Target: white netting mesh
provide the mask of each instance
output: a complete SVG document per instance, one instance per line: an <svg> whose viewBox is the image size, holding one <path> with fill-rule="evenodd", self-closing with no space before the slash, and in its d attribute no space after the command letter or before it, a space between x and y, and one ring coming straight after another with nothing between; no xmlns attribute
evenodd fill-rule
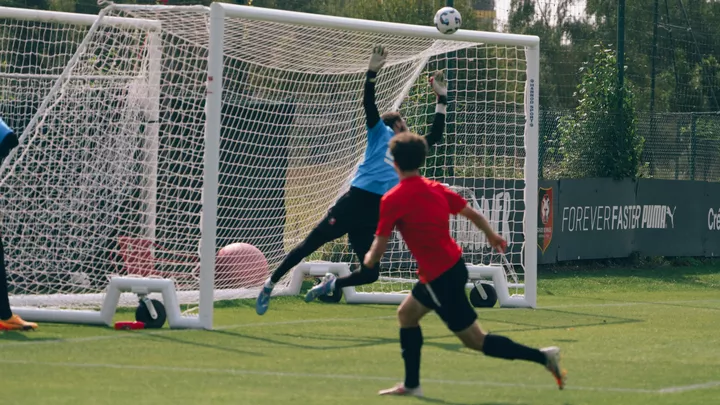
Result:
<svg viewBox="0 0 720 405"><path fill-rule="evenodd" d="M110 274L168 275L179 281L181 303L196 302L203 166L207 57L209 34L207 9L196 7L149 7L110 13L116 16L161 21L162 31L104 24L96 31L58 90L47 95L89 27L4 19L0 32L0 97L14 102L0 105L0 112L14 128L25 129L43 98L50 100L5 166L3 225L13 295L64 294L62 304L76 307L86 302L79 295L101 292ZM236 242L250 243L264 253L268 266L249 263L218 269L216 298L252 297L269 272L308 234L346 187L365 149L366 137L362 90L369 53L374 44L385 43L391 55L378 80L376 102L381 112L400 107L413 131L426 134L433 117L436 100L427 82L428 75L437 68L447 68L455 91L451 119L443 142L429 160L426 175L450 183L475 200L494 225L513 243L509 261L522 274L523 207L525 54L522 48L354 32L227 18L226 25L217 230L217 249ZM414 280L414 262L398 242L383 262L383 280L365 290L396 292L408 287L398 280ZM454 231L472 263L494 262L482 236L457 219ZM322 248L308 260L354 261L343 238ZM51 47L58 49L53 58L39 58Z"/></svg>

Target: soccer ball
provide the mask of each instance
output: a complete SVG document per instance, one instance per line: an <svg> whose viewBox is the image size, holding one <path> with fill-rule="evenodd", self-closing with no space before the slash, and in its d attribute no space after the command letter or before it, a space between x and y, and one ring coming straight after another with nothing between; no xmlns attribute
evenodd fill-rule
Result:
<svg viewBox="0 0 720 405"><path fill-rule="evenodd" d="M455 8L451 7L443 7L436 12L434 19L434 23L436 27L441 33L446 34L451 34L457 31L461 26L462 22L462 18L460 13Z"/></svg>

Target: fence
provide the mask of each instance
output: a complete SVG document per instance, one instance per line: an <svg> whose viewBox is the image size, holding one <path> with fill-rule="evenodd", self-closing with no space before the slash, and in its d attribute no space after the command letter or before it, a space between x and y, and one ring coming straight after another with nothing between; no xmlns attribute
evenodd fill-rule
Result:
<svg viewBox="0 0 720 405"><path fill-rule="evenodd" d="M643 152L643 166L639 173L641 177L671 180L696 180L716 182L720 181L720 113L656 113L640 112L637 118L637 129L645 141ZM561 117L568 115L571 111L544 111L540 113L540 177L546 179L559 179L559 167L563 157L559 151L557 130Z"/></svg>

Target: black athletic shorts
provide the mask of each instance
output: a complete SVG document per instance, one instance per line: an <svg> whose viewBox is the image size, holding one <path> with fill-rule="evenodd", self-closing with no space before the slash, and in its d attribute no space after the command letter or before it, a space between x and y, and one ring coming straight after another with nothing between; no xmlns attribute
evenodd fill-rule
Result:
<svg viewBox="0 0 720 405"><path fill-rule="evenodd" d="M348 234L349 243L361 263L373 242L378 223L381 196L358 188L352 187L348 192L342 195L299 247L303 250L300 257L304 257L315 251L325 244Z"/></svg>
<svg viewBox="0 0 720 405"><path fill-rule="evenodd" d="M435 311L451 331L460 332L473 324L477 320L477 315L468 298L466 291L469 273L462 257L456 264L440 276L427 284L416 283L412 291L413 297L426 307Z"/></svg>
<svg viewBox="0 0 720 405"><path fill-rule="evenodd" d="M352 186L349 191L342 195L330 209L326 217L323 222L327 221L329 224L341 229L346 233L351 233L354 231L369 232L374 236L379 220L380 203L382 195L369 192Z"/></svg>

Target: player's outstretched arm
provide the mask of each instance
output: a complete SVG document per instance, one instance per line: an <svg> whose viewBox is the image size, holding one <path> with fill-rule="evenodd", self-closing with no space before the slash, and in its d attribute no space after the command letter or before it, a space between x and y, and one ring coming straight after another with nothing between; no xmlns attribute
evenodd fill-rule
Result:
<svg viewBox="0 0 720 405"><path fill-rule="evenodd" d="M499 235L494 231L488 222L480 212L468 205L467 205L458 213L468 219L479 229L486 235L491 246L500 252L504 252L507 246L507 242Z"/></svg>
<svg viewBox="0 0 720 405"><path fill-rule="evenodd" d="M429 147L441 142L445 128L446 113L448 100L447 99L447 84L444 73L443 71L437 71L431 76L429 81L437 97L436 111L430 133L425 137Z"/></svg>
<svg viewBox="0 0 720 405"><path fill-rule="evenodd" d="M375 266L380 260L387 249L389 237L385 236L380 236L376 235L372 245L369 251L365 256L363 264L368 268L374 268Z"/></svg>
<svg viewBox="0 0 720 405"><path fill-rule="evenodd" d="M450 210L450 214L463 216L471 221L478 228L485 233L491 246L500 252L504 252L506 245L506 241L494 231L488 222L480 212L471 207L465 199L455 192L450 189L446 186L439 183L435 183L437 187L440 187L449 205Z"/></svg>
<svg viewBox="0 0 720 405"><path fill-rule="evenodd" d="M380 120L380 115L375 102L375 87L377 75L386 62L387 52L383 46L378 45L374 47L369 63L368 70L366 73L363 102L366 114L367 124L368 128L373 128Z"/></svg>
<svg viewBox="0 0 720 405"><path fill-rule="evenodd" d="M380 260L387 249L388 241L396 223L402 214L402 207L397 204L395 200L386 195L381 200L379 216L375 237L370 249L364 258L363 263L367 268L373 268Z"/></svg>

